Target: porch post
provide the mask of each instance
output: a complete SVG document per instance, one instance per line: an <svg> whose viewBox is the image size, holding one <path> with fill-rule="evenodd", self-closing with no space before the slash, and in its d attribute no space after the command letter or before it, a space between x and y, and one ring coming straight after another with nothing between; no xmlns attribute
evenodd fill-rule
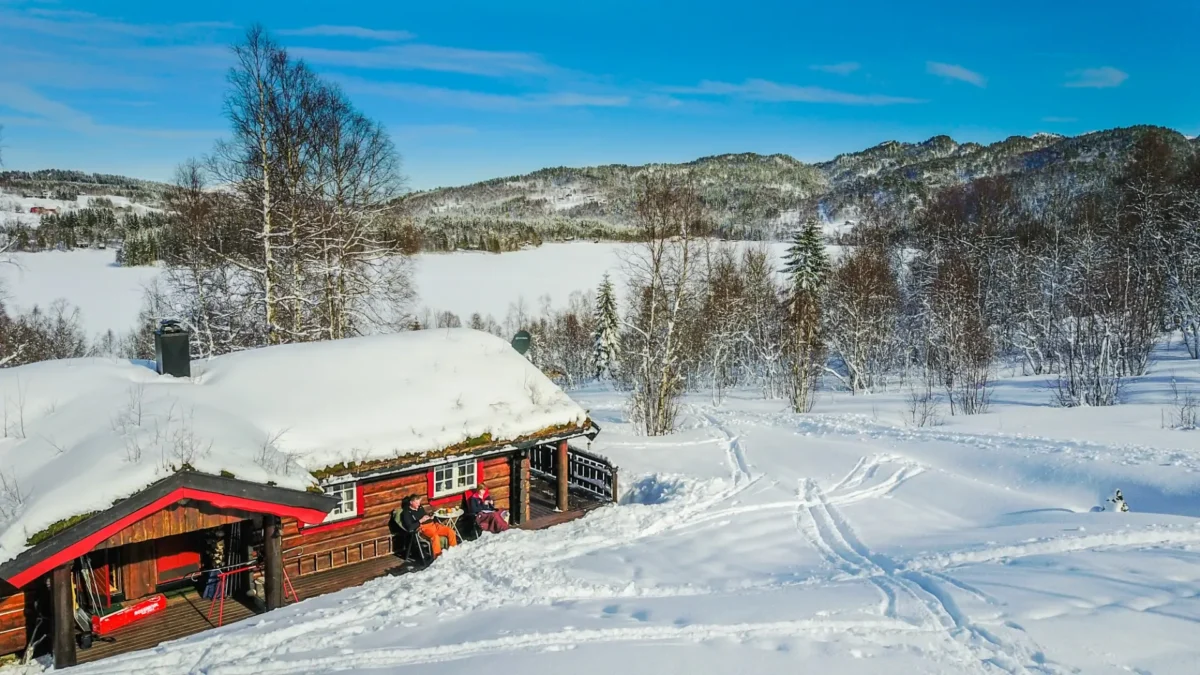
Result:
<svg viewBox="0 0 1200 675"><path fill-rule="evenodd" d="M522 521L521 498L522 477L521 476L521 459L522 453L519 451L509 456L509 513L510 525L520 525Z"/></svg>
<svg viewBox="0 0 1200 675"><path fill-rule="evenodd" d="M560 512L565 512L569 510L569 465L568 444L565 439L558 444L555 465L557 481L557 506L556 510Z"/></svg>
<svg viewBox="0 0 1200 675"><path fill-rule="evenodd" d="M52 570L51 583L53 614L53 629L52 650L55 670L76 665L76 651L74 609L72 589L72 562Z"/></svg>
<svg viewBox="0 0 1200 675"><path fill-rule="evenodd" d="M264 569L265 603L268 611L282 607L283 601L282 541L278 516L266 515L263 518L264 544Z"/></svg>
<svg viewBox="0 0 1200 675"><path fill-rule="evenodd" d="M530 509L530 498L531 486L530 482L531 468L530 451L526 449L522 450L520 462L520 500L519 504L520 514L520 523L525 523L529 521L531 516Z"/></svg>

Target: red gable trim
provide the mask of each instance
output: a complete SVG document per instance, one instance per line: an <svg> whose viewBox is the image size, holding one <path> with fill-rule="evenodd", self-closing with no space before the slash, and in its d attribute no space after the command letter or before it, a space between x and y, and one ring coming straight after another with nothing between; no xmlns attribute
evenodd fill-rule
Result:
<svg viewBox="0 0 1200 675"><path fill-rule="evenodd" d="M14 575L7 580L14 586L21 588L43 574L91 551L94 547L126 527L180 500L189 499L206 502L218 508L237 509L252 512L294 518L303 523L319 522L325 518L325 513L318 510L299 507L293 507L188 488L180 488L151 503Z"/></svg>

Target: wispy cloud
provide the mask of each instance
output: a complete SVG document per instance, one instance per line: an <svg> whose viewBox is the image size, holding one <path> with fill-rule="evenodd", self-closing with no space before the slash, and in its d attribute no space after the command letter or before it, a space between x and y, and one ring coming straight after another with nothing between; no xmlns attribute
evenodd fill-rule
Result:
<svg viewBox="0 0 1200 675"><path fill-rule="evenodd" d="M857 71L862 67L858 62L843 62L841 63L822 65L814 65L810 66L811 70L844 76L849 75Z"/></svg>
<svg viewBox="0 0 1200 675"><path fill-rule="evenodd" d="M489 51L454 48L423 44L404 45L380 47L366 50L339 50L320 48L294 48L290 50L295 55L315 64L370 69L421 70L489 76L540 75L547 74L556 70L536 54L520 52Z"/></svg>
<svg viewBox="0 0 1200 675"><path fill-rule="evenodd" d="M1067 74L1072 78L1065 83L1064 87L1075 88L1110 88L1119 86L1129 78L1128 74L1116 68L1107 66L1103 67L1084 69Z"/></svg>
<svg viewBox="0 0 1200 675"><path fill-rule="evenodd" d="M119 39L140 38L160 40L175 39L204 32L223 31L236 28L235 24L227 22L210 22L206 21L165 24L138 23L108 18L82 11L33 8L23 12L12 12L0 11L0 21L7 29L84 43L100 43Z"/></svg>
<svg viewBox="0 0 1200 675"><path fill-rule="evenodd" d="M859 94L818 87L783 84L761 79L750 79L741 84L737 84L714 81L703 81L695 87L670 87L663 90L668 93L687 95L704 95L729 96L755 101L778 102L799 102L873 106L924 103L921 99L877 94Z"/></svg>
<svg viewBox="0 0 1200 675"><path fill-rule="evenodd" d="M90 116L59 102L54 101L42 95L26 85L0 81L0 108L6 108L29 116L29 118L55 124L73 131L86 132L96 131L97 126Z"/></svg>
<svg viewBox="0 0 1200 675"><path fill-rule="evenodd" d="M377 82L362 79L341 77L337 79L349 92L361 94L375 95L438 106L495 111L516 111L540 108L622 107L630 105L631 97L622 95L600 95L571 92L560 92L517 94L503 94L437 87L409 83Z"/></svg>
<svg viewBox="0 0 1200 675"><path fill-rule="evenodd" d="M398 42L412 39L416 36L409 31L399 30L383 30L358 26L338 25L318 25L296 29L285 29L276 31L279 35L290 36L345 37L385 42Z"/></svg>
<svg viewBox="0 0 1200 675"><path fill-rule="evenodd" d="M1042 118L1042 122L1053 123L1071 123L1079 121L1074 117L1047 116Z"/></svg>
<svg viewBox="0 0 1200 675"><path fill-rule="evenodd" d="M140 127L127 127L97 123L91 116L60 102L49 98L29 87L19 83L0 81L0 110L9 109L22 115L4 117L5 122L13 125L58 128L85 135L112 134L125 134L164 139L181 138L215 138L219 132L209 130L163 129Z"/></svg>
<svg viewBox="0 0 1200 675"><path fill-rule="evenodd" d="M951 64L929 61L927 64L927 72L930 74L953 80L962 81L981 88L986 86L987 79L982 74L968 69L960 65Z"/></svg>
<svg viewBox="0 0 1200 675"><path fill-rule="evenodd" d="M56 89L97 90L117 90L144 89L150 87L151 79L142 74L109 65L105 59L93 58L89 59L71 58L71 54L39 48L21 49L15 46L0 45L1 77L8 81L17 81L31 84L52 83Z"/></svg>

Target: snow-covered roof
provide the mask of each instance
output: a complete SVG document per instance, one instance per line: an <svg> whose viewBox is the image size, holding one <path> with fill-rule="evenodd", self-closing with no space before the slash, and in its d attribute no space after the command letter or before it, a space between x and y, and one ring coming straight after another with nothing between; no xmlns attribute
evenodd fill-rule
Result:
<svg viewBox="0 0 1200 675"><path fill-rule="evenodd" d="M0 371L1 422L6 430L0 442L0 563L25 550L27 538L60 520L106 508L187 465L201 472L305 490L316 481L311 472L342 463L382 460L445 449L488 434L494 442L514 440L555 428L585 425L587 413L504 340L470 329L437 329L389 335L264 348L192 363L192 379L156 375L150 364L110 359L78 359L38 363Z"/></svg>

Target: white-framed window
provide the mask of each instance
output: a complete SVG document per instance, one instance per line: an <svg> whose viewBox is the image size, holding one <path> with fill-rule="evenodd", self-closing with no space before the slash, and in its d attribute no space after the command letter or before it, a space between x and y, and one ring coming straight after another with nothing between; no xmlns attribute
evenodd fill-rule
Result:
<svg viewBox="0 0 1200 675"><path fill-rule="evenodd" d="M440 465L434 468L433 498L439 498L469 490L477 485L476 460L475 459Z"/></svg>
<svg viewBox="0 0 1200 675"><path fill-rule="evenodd" d="M344 482L323 487L324 494L340 499L338 503L328 514L323 522L328 523L346 519L358 515L357 486L356 482Z"/></svg>

